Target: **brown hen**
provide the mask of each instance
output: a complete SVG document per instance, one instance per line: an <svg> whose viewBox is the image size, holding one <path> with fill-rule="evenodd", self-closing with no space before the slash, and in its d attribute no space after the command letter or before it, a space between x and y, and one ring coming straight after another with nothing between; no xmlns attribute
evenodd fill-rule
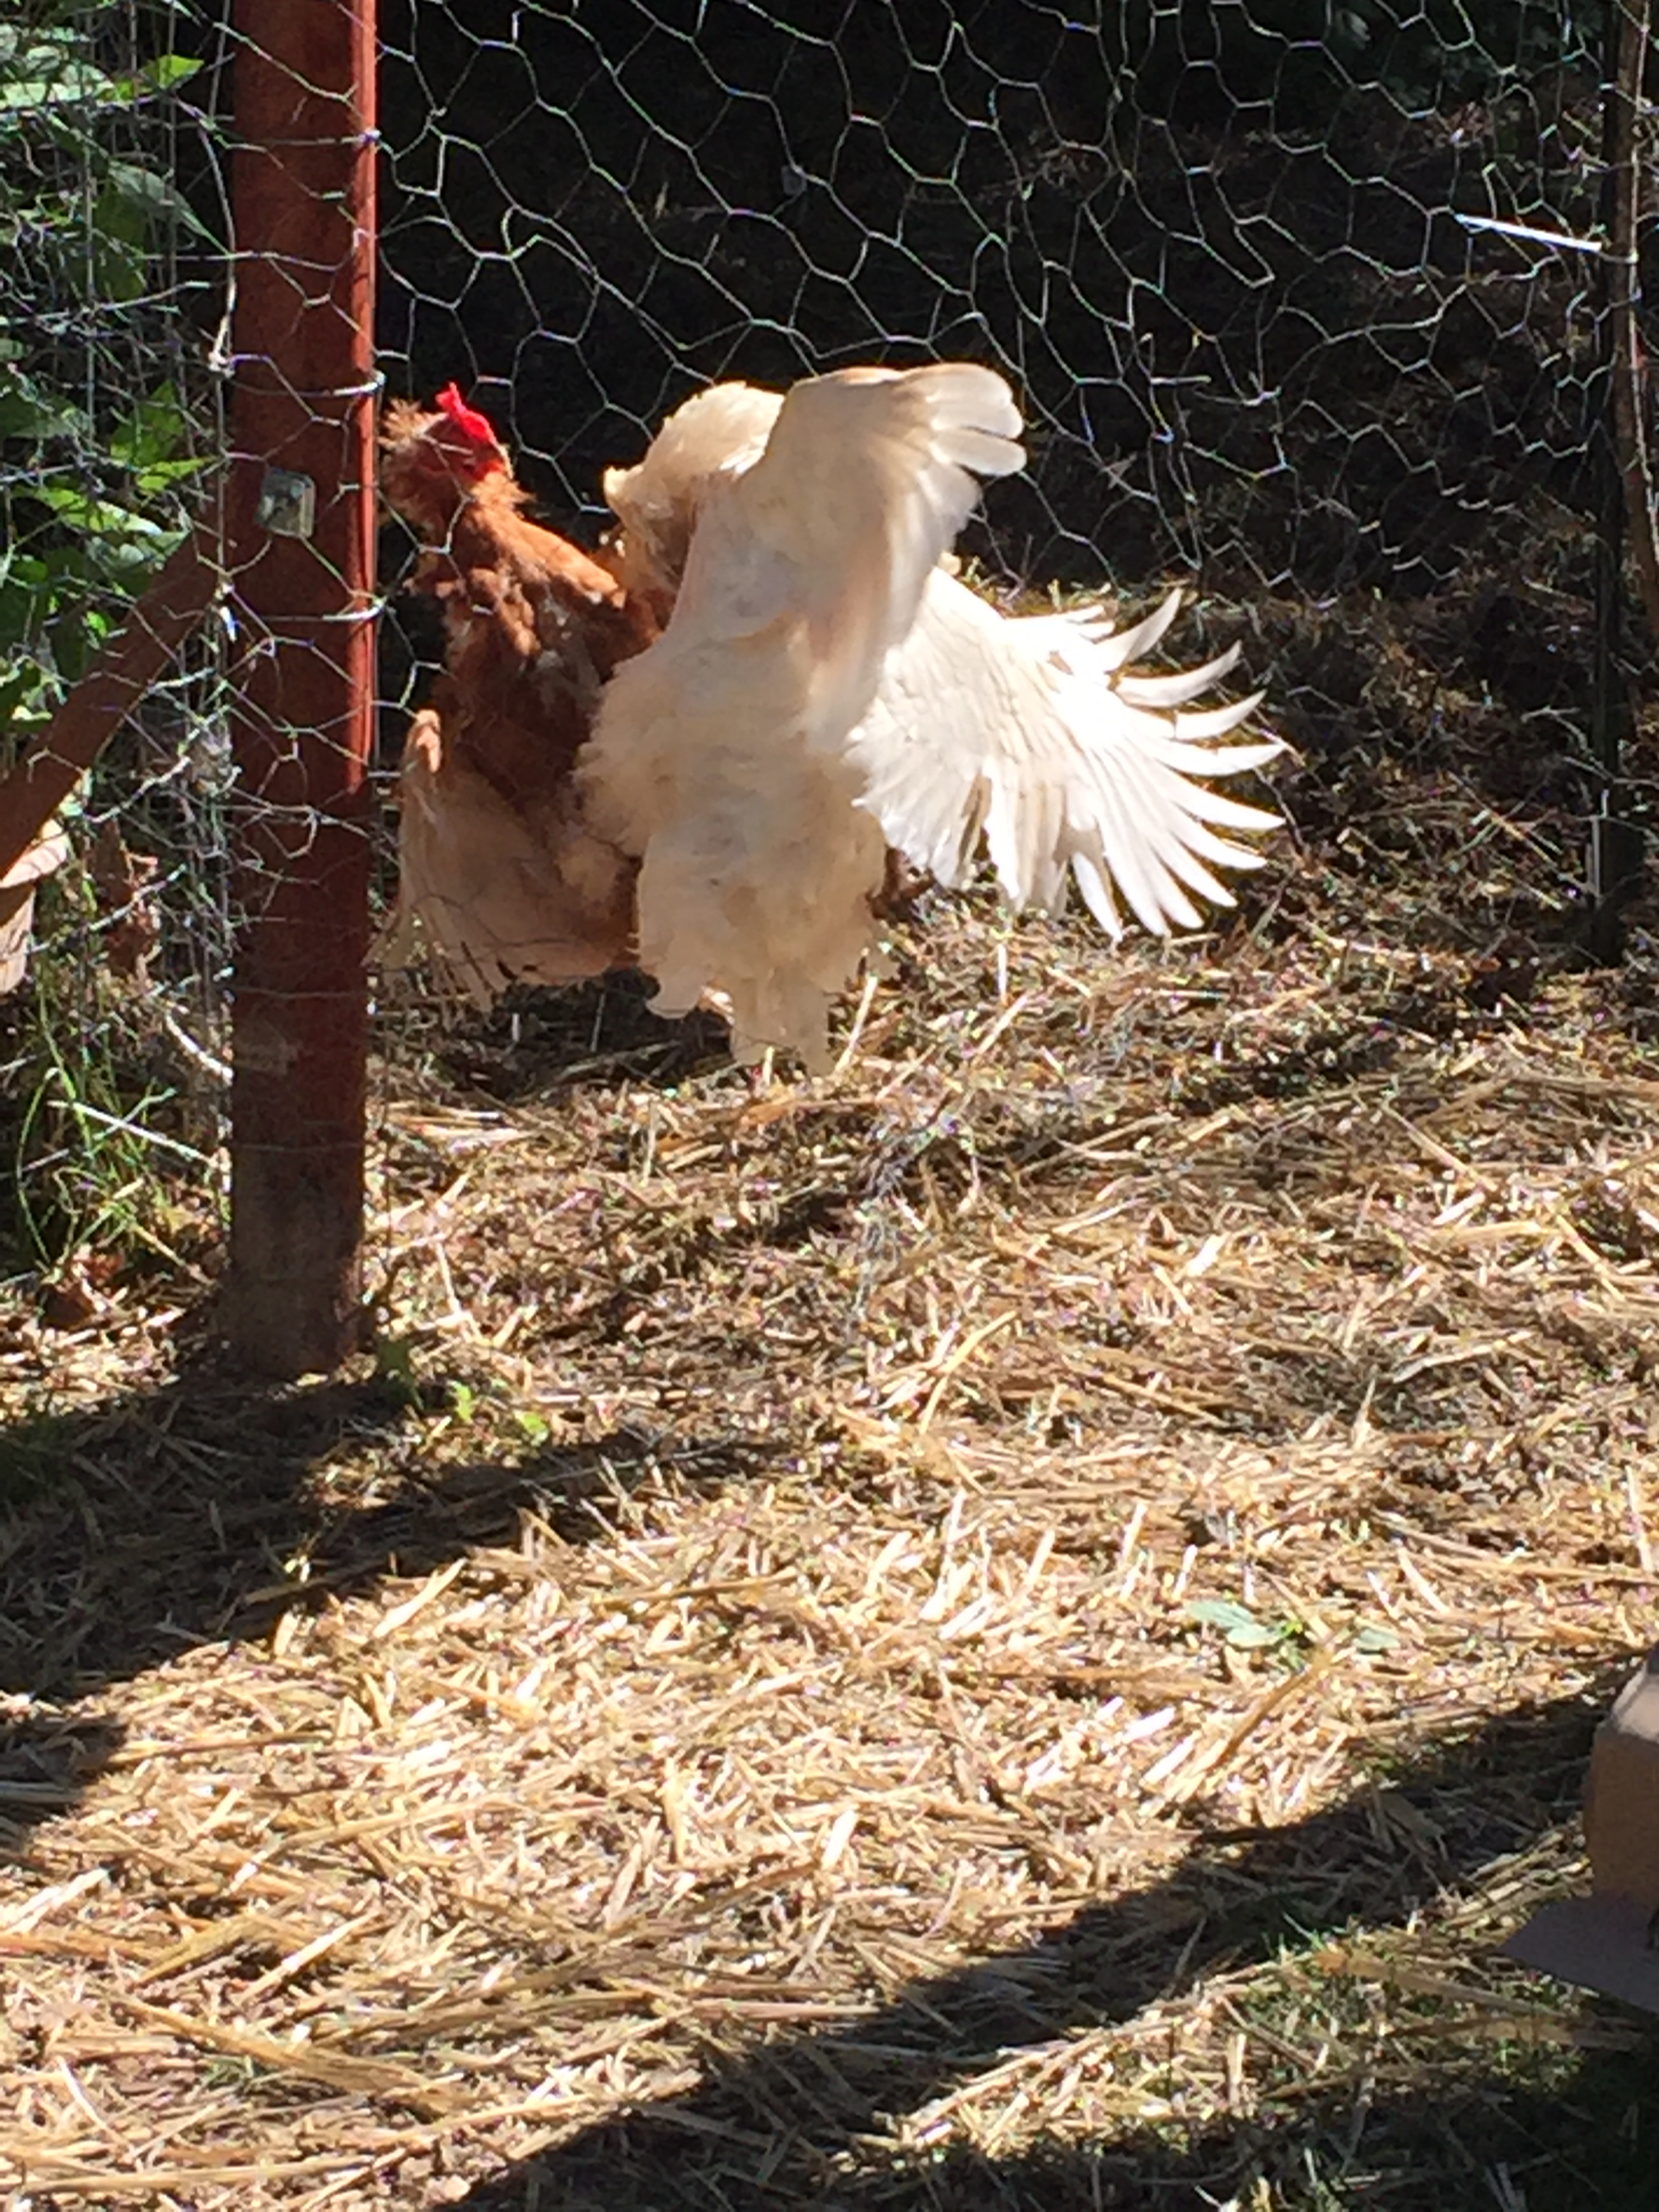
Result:
<svg viewBox="0 0 1659 2212"><path fill-rule="evenodd" d="M380 951L391 964L404 964L422 944L438 970L483 1006L514 981L564 984L633 959L635 862L586 827L571 773L591 731L601 689L621 662L653 641L658 625L641 599L631 599L610 568L526 515L528 501L487 418L465 404L452 384L429 411L404 401L388 406L382 430L381 494L425 543L410 586L436 602L445 618L447 672L410 726L400 769L399 891Z"/></svg>

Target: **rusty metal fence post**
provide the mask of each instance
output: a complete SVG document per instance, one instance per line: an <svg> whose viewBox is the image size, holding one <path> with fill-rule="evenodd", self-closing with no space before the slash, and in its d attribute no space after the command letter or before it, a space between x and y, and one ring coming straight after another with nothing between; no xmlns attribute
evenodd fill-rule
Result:
<svg viewBox="0 0 1659 2212"><path fill-rule="evenodd" d="M355 1345L359 1328L365 1131L369 856L367 778L374 702L374 0L234 0L236 290L231 336L235 356L228 520L237 641L238 902L241 920L234 981L230 1265L225 1317L234 1353L246 1368L280 1377L333 1368Z"/></svg>

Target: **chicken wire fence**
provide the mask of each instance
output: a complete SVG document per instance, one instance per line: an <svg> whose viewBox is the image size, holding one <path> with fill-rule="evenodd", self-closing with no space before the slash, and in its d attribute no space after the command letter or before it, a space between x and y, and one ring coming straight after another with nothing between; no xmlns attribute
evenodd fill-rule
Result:
<svg viewBox="0 0 1659 2212"><path fill-rule="evenodd" d="M494 421L551 520L590 540L602 525L601 470L636 457L665 411L711 380L777 383L854 362L975 358L1006 372L1030 422L1029 470L994 489L966 543L997 589L1103 588L1137 608L1176 578L1200 587L1180 641L1186 657L1238 637L1302 763L1288 798L1304 837L1356 871L1385 847L1423 862L1427 926L1571 939L1585 917L1585 823L1644 796L1608 781L1637 647L1618 625L1619 489L1609 422L1609 76L1620 23L1603 9L1522 0L1171 0L1061 9L1036 1L382 0L377 364L387 392L424 399L454 379ZM234 64L286 10L32 0L0 38L0 485L8 520L0 587L0 694L14 758L183 531L211 508L230 370L251 356L229 320L235 285L274 274L299 316L338 276L325 191L313 234L234 199ZM112 744L69 810L69 862L40 886L31 980L5 1003L18 1253L95 1246L116 1223L167 1246L156 1164L217 1176L233 925L291 863L315 890L316 793L246 782L277 825L252 873L231 868L232 703L262 645L235 589L246 542L213 537L231 591ZM1341 766L1355 757L1474 778L1525 869L1489 884L1480 851L1448 848L1398 811L1345 819ZM408 714L432 682L439 641L404 593L411 542L384 532L376 783L388 784ZM388 994L380 1042L404 1050L432 1008L406 981ZM339 433L342 385L307 396L287 390Z"/></svg>
<svg viewBox="0 0 1659 2212"><path fill-rule="evenodd" d="M193 208L183 188L207 142L188 100L203 64L173 37L173 18L150 7L37 5L29 0L0 22L0 762L13 770L184 538L224 447L218 386L208 362L226 286L210 258L226 236L223 206ZM8 1268L131 1238L171 1249L169 1208L156 1167L216 1176L223 1069L217 1037L228 951L226 818L231 768L218 639L206 630L169 666L60 816L69 854L14 914L0 1013ZM25 982L15 940L33 924L33 952Z"/></svg>

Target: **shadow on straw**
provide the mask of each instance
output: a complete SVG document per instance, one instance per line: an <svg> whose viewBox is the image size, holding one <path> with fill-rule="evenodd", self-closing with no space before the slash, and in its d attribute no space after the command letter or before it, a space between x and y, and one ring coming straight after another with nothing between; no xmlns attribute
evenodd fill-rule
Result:
<svg viewBox="0 0 1659 2212"><path fill-rule="evenodd" d="M1561 2042L1513 2080L1495 2040L1450 2069L1430 2051L1407 2090L1376 2087L1376 2039L1356 1985L1346 2042L1303 2051L1245 1997L1238 2023L1267 2082L1218 2113L1212 2085L1187 2082L1173 2013L1163 2052L1128 2120L1107 2139L994 2155L949 2142L948 2103L971 2105L975 2081L1024 2062L1035 2115L1088 2031L1133 2026L1200 1980L1307 1950L1309 1929L1396 1930L1452 1891L1479 1888L1483 1869L1547 1837L1576 1814L1588 1741L1603 1698L1596 1692L1496 1718L1390 1778L1389 1795L1409 1817L1388 1822L1375 1788L1283 1829L1205 1834L1170 1878L1084 1911L1028 1947L908 1987L897 2000L842 2027L782 2031L763 2044L708 2057L699 2088L590 2128L460 2198L466 2212L750 2212L808 2205L830 2212L1098 2212L1104 2207L1334 2208L1384 2203L1427 2212L1489 2203L1516 2212L1638 2211L1659 2203L1659 2028L1559 2023ZM891 2138L906 2114L941 2121L936 2148L924 2126L898 2154ZM1530 1984L1516 2011L1545 2001Z"/></svg>
<svg viewBox="0 0 1659 2212"><path fill-rule="evenodd" d="M123 1741L120 1726L88 1706L106 1686L129 1680L196 1646L266 1636L279 1616L442 1567L477 1545L511 1541L527 1507L570 1544L605 1538L612 1528L605 1510L659 1465L658 1440L632 1429L574 1449L541 1450L518 1464L449 1464L435 1474L422 1462L420 1389L393 1378L252 1388L204 1368L156 1390L0 1427L0 1853L21 1851L31 1827L73 1807ZM693 1487L736 1480L769 1461L769 1447L738 1435L674 1440L675 1479ZM318 1470L348 1455L368 1468L353 1492L314 1483Z"/></svg>

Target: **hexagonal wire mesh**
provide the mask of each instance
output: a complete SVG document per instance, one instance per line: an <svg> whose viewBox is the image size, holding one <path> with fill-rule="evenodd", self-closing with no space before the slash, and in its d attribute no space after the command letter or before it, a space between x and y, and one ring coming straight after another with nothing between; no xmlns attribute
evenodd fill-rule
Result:
<svg viewBox="0 0 1659 2212"><path fill-rule="evenodd" d="M599 467L637 450L666 409L703 381L737 374L774 383L844 362L972 355L1007 370L1034 425L1031 468L991 501L984 541L1021 581L1142 584L1176 571L1243 604L1285 596L1316 605L1367 590L1420 598L1554 558L1567 514L1583 514L1595 257L1573 246L1596 229L1601 115L1595 20L1553 5L1331 8L1320 0L1063 9L1041 3L768 8L738 0L592 9L388 0L383 18L386 164L381 356L392 386L422 392L459 374L501 417L559 509L593 511ZM1275 696L1306 735L1349 702L1300 685Z"/></svg>
<svg viewBox="0 0 1659 2212"><path fill-rule="evenodd" d="M553 520L592 535L601 468L636 456L665 411L706 381L738 375L771 384L849 362L974 357L1008 373L1032 426L1029 471L995 489L969 544L999 582L1108 588L1134 602L1173 576L1202 585L1184 642L1219 642L1239 630L1308 769L1297 789L1320 833L1326 766L1364 744L1482 780L1496 816L1524 817L1536 878L1496 905L1458 890L1469 929L1577 927L1583 823L1606 793L1589 734L1618 720L1608 603L1601 263L1604 14L1533 0L1261 1L1060 9L1039 0L751 4L751 0L383 0L380 361L390 391L423 398L456 377L497 422ZM124 575L217 450L225 241L219 178L230 131L217 15L123 5L37 10L44 39L4 49L7 215L44 316L9 293L3 429L13 547L0 653L15 738L75 674L76 641L118 613ZM78 1032L110 1030L108 960L130 902L94 884L92 832L107 817L159 872L163 928L140 1028L150 1057L72 1109L23 1180L38 1194L101 1114L146 1142L211 1147L179 1103L200 1090L225 960L224 742L210 637L101 764L73 837L79 860L42 902L44 949L13 1075L41 1098L38 1000L69 989ZM382 654L387 769L434 643L396 600ZM33 1227L62 1243L100 1232L73 1190L70 1228ZM18 98L49 47L58 88ZM386 582L397 582L409 542L393 534Z"/></svg>
<svg viewBox="0 0 1659 2212"><path fill-rule="evenodd" d="M224 301L224 213L215 149L193 106L204 68L176 17L130 1L88 8L31 0L0 26L0 760L9 768L24 755L185 538L224 447L224 424L208 356ZM143 712L119 731L89 785L79 783L61 814L64 865L37 887L31 972L20 988L14 948L0 1004L0 1109L6 1171L0 1185L6 1270L112 1246L181 1257L170 1184L221 1178L218 1122L226 1077L215 1038L229 960L226 812L231 763L221 670L222 634L206 627L176 662L159 654Z"/></svg>
<svg viewBox="0 0 1659 2212"><path fill-rule="evenodd" d="M562 8L386 0L382 361L392 389L424 395L456 376L502 427L551 514L598 528L600 470L638 453L665 410L706 382L735 375L775 384L842 363L969 356L1006 370L1031 423L1030 468L994 490L966 542L1003 586L1106 587L1139 603L1170 578L1196 580L1206 595L1185 634L1202 647L1240 634L1270 683L1273 720L1304 755L1312 832L1340 828L1323 770L1358 745L1480 781L1498 813L1525 817L1536 871L1522 895L1459 896L1474 938L1535 927L1560 940L1588 931L1584 820L1629 801L1609 781L1629 701L1617 661L1619 498L1608 445L1604 46L1614 33L1605 10L1439 0L1425 7L1279 0L1219 9L1171 0L1064 10L1039 0L823 9L736 1ZM388 679L404 687L420 634L390 640ZM1458 858L1420 847L1425 875Z"/></svg>

